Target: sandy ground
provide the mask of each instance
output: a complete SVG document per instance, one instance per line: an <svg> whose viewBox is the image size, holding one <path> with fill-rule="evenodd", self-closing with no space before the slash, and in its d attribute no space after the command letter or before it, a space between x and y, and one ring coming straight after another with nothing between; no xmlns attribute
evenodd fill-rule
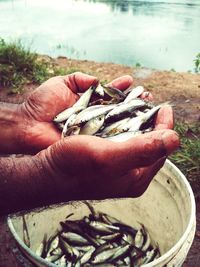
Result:
<svg viewBox="0 0 200 267"><path fill-rule="evenodd" d="M181 73L166 71L159 71L141 68L135 68L109 63L99 63L88 61L81 61L73 60L62 57L56 59L52 59L45 56L45 58L54 64L65 68L77 70L93 75L104 81L110 81L122 75L128 74L133 76L135 85L142 85L149 91L153 93L155 102L162 102L169 101L174 105L175 121L200 122L200 75L188 73ZM31 266L22 256L16 247L16 245L9 232L6 223L5 218L0 218L0 267L8 267ZM184 265L184 267L196 267L200 266L200 253L199 255L200 247L200 199L196 198L197 210L197 229L194 242ZM14 103L19 103L23 102L36 86L34 85L28 85L22 94L14 95L7 95L7 90L3 89L0 89L0 101Z"/></svg>

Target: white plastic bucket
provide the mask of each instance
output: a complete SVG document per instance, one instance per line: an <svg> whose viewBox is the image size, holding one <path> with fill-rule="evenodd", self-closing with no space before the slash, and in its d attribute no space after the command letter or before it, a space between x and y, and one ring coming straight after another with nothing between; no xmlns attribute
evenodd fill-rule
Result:
<svg viewBox="0 0 200 267"><path fill-rule="evenodd" d="M109 214L134 227L139 227L139 222L144 224L153 240L158 243L161 251L161 257L150 263L142 266L148 267L159 266L177 267L182 265L191 246L194 237L196 224L195 213L195 202L193 193L187 180L177 167L168 161L156 176L146 192L139 198L116 199L91 202L95 209ZM50 208L38 211L33 211L26 214L25 217L29 233L31 244L31 250L23 243L23 227L22 216L18 215L8 217L8 225L21 250L26 254L28 258L38 266L52 266L56 267L57 265L47 262L43 259L35 255L34 252L42 241L44 234L47 233L47 236L51 236L57 229L60 221L64 220L66 216L72 212L75 214L72 218L76 219L81 218L89 213L88 208L81 201L67 203L57 206L51 206Z"/></svg>

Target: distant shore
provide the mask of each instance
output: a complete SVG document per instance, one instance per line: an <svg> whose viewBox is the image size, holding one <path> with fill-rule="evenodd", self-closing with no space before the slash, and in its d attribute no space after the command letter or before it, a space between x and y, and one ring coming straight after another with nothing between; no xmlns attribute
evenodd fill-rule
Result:
<svg viewBox="0 0 200 267"><path fill-rule="evenodd" d="M153 93L156 102L161 102L170 101L174 104L175 118L182 121L191 122L200 122L200 74L182 72L168 71L161 71L138 67L137 68L111 63L100 63L92 61L71 59L64 57L52 58L48 56L42 55L38 57L56 66L66 69L66 72L81 71L96 76L102 81L109 81L126 74L134 76L134 85L143 85L145 89ZM36 86L31 84L25 86L23 93L15 95L7 95L6 90L0 90L0 101L4 101L16 103L17 102L22 102Z"/></svg>

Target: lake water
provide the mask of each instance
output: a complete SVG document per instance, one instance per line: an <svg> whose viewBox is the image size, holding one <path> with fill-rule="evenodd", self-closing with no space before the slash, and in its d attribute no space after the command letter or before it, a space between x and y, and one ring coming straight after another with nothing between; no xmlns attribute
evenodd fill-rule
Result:
<svg viewBox="0 0 200 267"><path fill-rule="evenodd" d="M196 54L200 52L200 0L136 0L138 1L115 0L108 1L97 0L0 0L0 36L8 40L21 39L23 43L31 45L31 49L39 53L46 54L53 56L66 56L72 58L93 60L101 62L111 62L124 64L133 66L137 63L150 68L171 70L172 68L178 71L186 71L194 69L194 59Z"/></svg>

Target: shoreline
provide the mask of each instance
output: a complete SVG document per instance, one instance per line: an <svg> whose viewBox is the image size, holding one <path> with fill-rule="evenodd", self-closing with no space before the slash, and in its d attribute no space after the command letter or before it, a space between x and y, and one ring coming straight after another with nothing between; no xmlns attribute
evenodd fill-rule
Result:
<svg viewBox="0 0 200 267"><path fill-rule="evenodd" d="M187 122L192 122L196 123L200 121L200 74L184 72L164 71L140 67L133 67L112 63L108 63L85 60L78 60L72 59L62 56L55 58L45 55L39 55L39 60L43 60L49 63L53 66L66 70L66 73L77 71L81 71L97 77L101 81L108 82L116 78L127 74L132 76L134 80L134 86L141 85L148 91L149 91L153 94L155 103L160 103L170 101L173 105L175 116L175 120ZM23 102L28 96L38 85L32 84L28 84L23 87L23 92L19 94L9 95L8 96L6 88L0 88L0 101L4 102L19 103Z"/></svg>

